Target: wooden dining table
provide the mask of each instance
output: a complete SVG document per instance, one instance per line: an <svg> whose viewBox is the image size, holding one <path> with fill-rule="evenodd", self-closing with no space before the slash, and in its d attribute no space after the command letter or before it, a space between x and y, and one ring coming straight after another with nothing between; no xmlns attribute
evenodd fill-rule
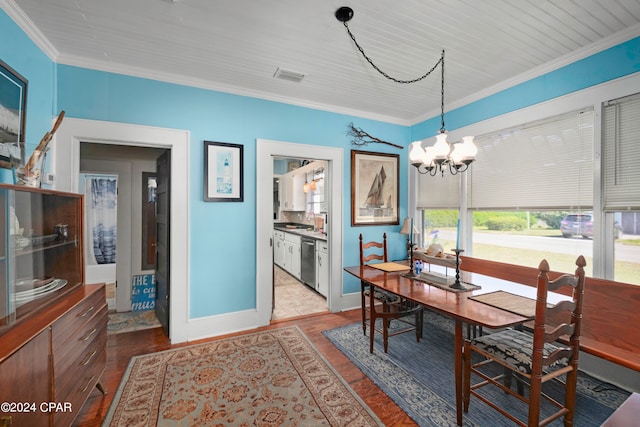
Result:
<svg viewBox="0 0 640 427"><path fill-rule="evenodd" d="M386 291L452 318L455 324L454 350L454 368L457 423L461 427L463 416L463 353L464 349L463 324L473 325L491 329L500 328L522 324L532 318L472 299L474 294L483 293L496 290L508 290L516 293L523 285L473 273L461 272L461 282L480 286L480 290L454 291L442 285L431 284L421 279L406 277L408 266L406 271L385 271L370 265L346 267L345 271L371 286ZM374 324L377 314L373 297L374 293L372 288L370 294L370 334L374 333Z"/></svg>

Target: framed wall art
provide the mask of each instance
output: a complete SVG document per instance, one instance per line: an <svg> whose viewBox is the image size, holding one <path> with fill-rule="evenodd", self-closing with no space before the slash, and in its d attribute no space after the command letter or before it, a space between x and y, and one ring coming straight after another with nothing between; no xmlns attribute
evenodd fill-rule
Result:
<svg viewBox="0 0 640 427"><path fill-rule="evenodd" d="M351 150L351 210L352 226L371 225L399 225L399 155L355 150Z"/></svg>
<svg viewBox="0 0 640 427"><path fill-rule="evenodd" d="M208 202L243 202L243 145L218 142L204 141L204 200Z"/></svg>
<svg viewBox="0 0 640 427"><path fill-rule="evenodd" d="M8 168L12 167L12 159L20 164L24 164L25 149L25 124L26 108L27 80L0 59L0 167Z"/></svg>

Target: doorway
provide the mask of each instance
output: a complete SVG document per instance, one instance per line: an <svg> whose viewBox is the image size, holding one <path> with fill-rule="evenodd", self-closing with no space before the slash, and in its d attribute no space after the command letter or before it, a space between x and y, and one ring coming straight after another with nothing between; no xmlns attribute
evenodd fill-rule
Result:
<svg viewBox="0 0 640 427"><path fill-rule="evenodd" d="M171 242L170 253L177 256L171 256L170 267L171 283L189 283L188 269L189 239L189 187L188 182L189 160L189 144L190 136L188 131L82 119L68 118L62 123L56 135L56 141L52 154L52 162L55 166L52 172L57 172L55 188L62 191L79 192L80 160L80 142L110 145L123 145L131 147L157 148L171 150L171 167L172 173L170 210L172 215ZM169 336L172 343L188 342L191 334L199 334L190 329L188 313L188 286L181 286L171 290ZM131 276L126 281L131 281Z"/></svg>
<svg viewBox="0 0 640 427"><path fill-rule="evenodd" d="M274 224L273 305L272 322L300 316L327 311L327 286L322 267L326 265L325 256L321 249L326 247L327 235L324 229L324 224L328 218L325 184L328 179L327 161L309 158L302 159L287 157L273 157L274 173L273 202ZM292 263L293 250L300 259L300 263ZM299 238L299 245L293 243Z"/></svg>
<svg viewBox="0 0 640 427"><path fill-rule="evenodd" d="M344 153L342 148L327 147L266 140L258 140L256 162L256 221L257 225L256 240L257 256L256 276L257 308L259 325L269 325L271 318L271 309L273 302L273 227L274 223L273 208L273 195L274 157L314 158L326 160L328 165L326 186L328 198L327 202L330 221L327 225L329 262L329 288L327 300L327 308L334 313L342 310L342 229L343 159Z"/></svg>
<svg viewBox="0 0 640 427"><path fill-rule="evenodd" d="M133 282L136 278L152 275L155 267L144 269L142 237L142 220L143 216L141 198L147 196L142 190L142 182L143 172L156 172L156 159L168 150L157 148L137 147L109 144L101 144L80 142L80 173L85 176L85 182L96 173L113 177L113 181L117 183L116 199L113 203L117 211L117 216L113 222L116 226L114 233L116 237L112 250L111 248L113 263L102 265L91 265L87 256L86 279L88 283L106 283L108 296L114 291L115 301L109 308L118 312L128 312L135 311L144 307L132 307ZM89 215L93 212L90 188L88 196L83 184L81 192L85 193L85 215ZM87 228L85 242L91 241L91 231ZM92 221L86 221L87 225Z"/></svg>

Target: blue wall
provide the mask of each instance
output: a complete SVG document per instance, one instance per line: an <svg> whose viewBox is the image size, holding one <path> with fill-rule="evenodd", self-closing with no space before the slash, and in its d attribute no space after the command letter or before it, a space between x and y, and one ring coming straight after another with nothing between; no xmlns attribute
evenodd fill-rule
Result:
<svg viewBox="0 0 640 427"><path fill-rule="evenodd" d="M358 234L363 233L367 239L379 237L385 231L390 237L390 256L397 259L403 256L405 238L397 233L401 227L350 227L350 151L353 147L345 131L351 122L382 139L405 145L413 140L435 135L439 129L439 116L411 127L406 127L263 100L52 63L4 13L0 10L0 40L12 40L12 43L0 43L0 58L29 80L27 108L27 157L50 126L52 118L62 109L70 117L183 129L191 131L189 177L191 185L190 206L191 247L190 272L190 313L192 318L256 308L256 255L255 244L256 138L344 148L344 265L358 264L357 244ZM451 130L634 72L640 71L640 37L588 58L463 107L446 113L447 128ZM203 203L203 140L243 144L245 148L245 203ZM373 145L362 149L400 154L400 218L407 214L407 158L405 150ZM360 283L344 274L344 292L357 292Z"/></svg>
<svg viewBox="0 0 640 427"><path fill-rule="evenodd" d="M55 95L54 89L55 85L55 65L1 9L0 11L0 59L27 80L27 98L26 127L25 131L26 143L25 151L27 159L46 132L51 129L51 120L54 115ZM13 179L10 171L0 168L0 182L13 183Z"/></svg>
<svg viewBox="0 0 640 427"><path fill-rule="evenodd" d="M190 311L192 318L256 308L255 204L256 178L256 138L345 148L345 177L350 177L350 139L346 134L348 124L352 122L381 138L405 145L409 139L409 128L332 113L252 98L63 65L58 65L58 105L70 117L147 125L190 130L191 135L189 180L191 184L190 207L191 246L190 251ZM244 187L244 203L204 203L203 198L203 140L237 143L244 145L245 164ZM386 232L397 237L391 241L392 256L401 256L403 238L398 235L400 226L392 227L369 227L344 230L345 264L358 264L357 237L361 231L372 238ZM350 180L344 180L345 223L350 225ZM346 280L345 292L354 292L360 288L357 282ZM406 215L406 192L402 191L401 216ZM407 173L401 173L400 188L406 189ZM402 154L400 165L401 171L406 171L408 161ZM382 151L385 147L369 146L367 150ZM393 147L388 152L405 154Z"/></svg>
<svg viewBox="0 0 640 427"><path fill-rule="evenodd" d="M364 119L235 95L53 63L4 12L0 10L0 39L13 42L0 44L0 58L29 80L27 107L27 158L51 124L51 120L62 110L70 117L146 125L189 130L191 134L189 179L191 184L190 207L191 244L190 275L190 314L193 318L256 308L255 200L256 138L345 148L345 177L350 177L350 138L346 136L347 126L352 122L380 137L404 145L409 141L409 128ZM238 143L245 145L245 203L203 203L203 140ZM403 250L403 238L397 234L400 227L360 227L353 229L348 225L344 231L345 264L358 264L357 237L360 232L372 238L386 232L397 237L389 243L392 256L400 257ZM350 183L347 178L344 183L344 223L350 224ZM401 153L400 171L406 170L407 162L400 150L371 146L365 150ZM359 290L359 283L345 280L345 293ZM406 215L406 193L401 191L401 217ZM0 169L2 182L12 182L11 174ZM400 173L400 188L406 188L406 174Z"/></svg>

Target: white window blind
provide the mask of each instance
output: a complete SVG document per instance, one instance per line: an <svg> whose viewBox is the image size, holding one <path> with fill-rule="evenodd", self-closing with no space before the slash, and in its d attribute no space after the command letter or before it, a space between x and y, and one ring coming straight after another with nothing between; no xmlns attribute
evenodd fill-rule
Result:
<svg viewBox="0 0 640 427"><path fill-rule="evenodd" d="M603 133L604 153L603 166L604 188L604 208L608 211L614 211L632 209L640 209L640 94L614 101L610 101L603 109Z"/></svg>
<svg viewBox="0 0 640 427"><path fill-rule="evenodd" d="M508 210L513 209L564 209L591 208L593 204L593 110L589 109L565 114L487 135L474 138L479 150L470 175L468 207L472 209Z"/></svg>
<svg viewBox="0 0 640 427"><path fill-rule="evenodd" d="M447 171L442 175L431 176L427 173L418 177L418 199L417 203L418 209L458 209L460 205L460 183L461 175L469 172L470 169L462 174L452 175Z"/></svg>

